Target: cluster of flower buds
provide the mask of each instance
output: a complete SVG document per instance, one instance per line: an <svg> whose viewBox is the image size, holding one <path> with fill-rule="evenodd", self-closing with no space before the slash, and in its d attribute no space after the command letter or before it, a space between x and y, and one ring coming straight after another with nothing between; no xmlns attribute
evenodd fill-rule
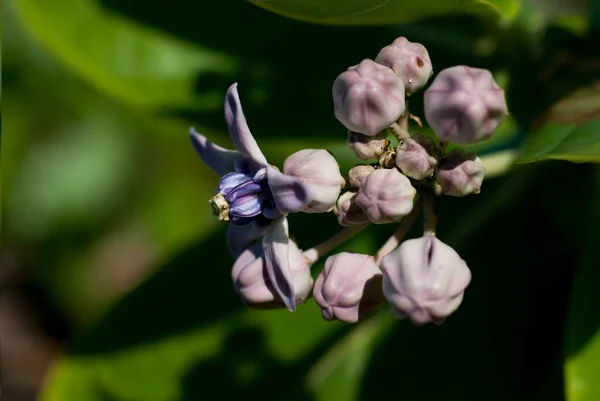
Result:
<svg viewBox="0 0 600 401"><path fill-rule="evenodd" d="M221 177L214 197L209 201L217 218L229 222L226 242L235 260L232 272L234 288L248 307L259 309L285 307L292 311L312 296L321 308L324 319L354 323L372 317L383 304L390 303L395 316L410 319L414 324L441 323L458 308L471 278L470 270L455 250L436 237L435 198L441 194L460 197L480 192L485 170L483 160L459 147L490 138L507 113L504 93L487 70L461 65L440 71L424 94L425 117L435 135L411 134L410 121L422 127L420 119L408 111L408 99L425 86L433 74L431 59L425 47L401 37L380 51L374 61L366 59L339 75L333 84L334 115L347 130L347 145L360 161L343 176L333 155L325 149L304 149L289 156L280 169L268 163L249 130L235 84L228 89L225 102L225 118L236 150L227 150L216 145L194 130L190 131L192 142L201 159ZM300 213L334 213L343 229L324 243L304 251L289 237L287 214ZM397 231L374 256L345 251L328 257L321 272L314 278L310 268L318 259L370 224L398 224ZM422 209L425 232L422 237L403 241L404 236Z"/></svg>

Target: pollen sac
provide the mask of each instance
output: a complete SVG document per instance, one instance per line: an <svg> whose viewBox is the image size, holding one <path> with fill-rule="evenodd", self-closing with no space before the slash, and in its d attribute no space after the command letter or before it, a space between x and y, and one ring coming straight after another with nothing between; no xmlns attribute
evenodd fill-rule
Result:
<svg viewBox="0 0 600 401"><path fill-rule="evenodd" d="M440 140L444 142L452 142L463 145L467 145L491 138L495 130L508 114L504 90L497 85L490 71L466 66L455 66L441 71L427 90L424 95L426 119Z"/></svg>
<svg viewBox="0 0 600 401"><path fill-rule="evenodd" d="M366 58L359 64L350 68L336 78L333 87L334 113L336 117L345 127L351 131L370 136L374 136L398 120L405 110L405 90L403 82L394 74L392 70Z"/></svg>
<svg viewBox="0 0 600 401"><path fill-rule="evenodd" d="M385 300L382 290L382 274L372 256L355 253L344 252L327 258L324 269L317 278L313 291L313 296L317 304L321 307L322 315L325 320L339 320L346 323L355 323L372 317Z"/></svg>
<svg viewBox="0 0 600 401"><path fill-rule="evenodd" d="M414 324L421 325L431 322L440 324L452 313L458 308L462 301L465 290L471 279L471 273L466 264L453 249L432 235L427 235L423 237L404 241L396 250L384 257L381 264L383 272L383 292L388 301L392 305L394 315L399 318L409 317Z"/></svg>
<svg viewBox="0 0 600 401"><path fill-rule="evenodd" d="M350 187L359 188L363 180L370 174L375 170L373 166L369 165L358 165L350 169L348 174L349 178L349 183Z"/></svg>
<svg viewBox="0 0 600 401"><path fill-rule="evenodd" d="M431 60L425 47L418 43L413 43L409 41L404 37L398 37L392 44L385 47L381 50L375 59L376 62L392 69L395 74L402 80L405 86L406 94L410 95L422 88L427 82L433 73Z"/></svg>
<svg viewBox="0 0 600 401"><path fill-rule="evenodd" d="M452 196L461 197L479 193L486 170L482 161L475 153L471 153L458 149L454 149L450 153L442 162L436 174L436 180L440 185L444 194Z"/></svg>
<svg viewBox="0 0 600 401"><path fill-rule="evenodd" d="M285 308L284 304L269 279L266 271L263 251L260 244L255 244L241 253L235 262L231 272L235 290L241 297L245 305L254 309L264 309ZM311 295L313 281L310 271L310 267L307 263L303 255L294 242L290 240L289 252L290 264L297 305L303 302Z"/></svg>
<svg viewBox="0 0 600 401"><path fill-rule="evenodd" d="M303 183L307 185L311 194L311 200L308 204L302 211L308 213L322 213L331 211L336 202L343 184L344 180L340 172L339 166L336 160L328 151L321 149L304 149L293 154L286 159L283 166L283 173L287 175L294 176L300 179Z"/></svg>
<svg viewBox="0 0 600 401"><path fill-rule="evenodd" d="M433 140L417 133L415 136L404 139L396 149L396 157L395 164L406 176L418 180L433 176L436 167L438 163L436 146Z"/></svg>
<svg viewBox="0 0 600 401"><path fill-rule="evenodd" d="M411 184L408 178L395 169L380 169L374 171L364 179L358 193L356 200L357 205L365 212L371 222L378 224L390 223L399 221L412 210L416 190Z"/></svg>
<svg viewBox="0 0 600 401"><path fill-rule="evenodd" d="M356 204L356 200L357 192L353 191L347 191L340 196L333 210L334 214L335 214L340 225L346 227L362 225L368 223L369 219L362 209Z"/></svg>
<svg viewBox="0 0 600 401"><path fill-rule="evenodd" d="M366 160L379 158L388 144L386 131L384 131L374 136L369 136L348 130L348 135L347 144L351 151L361 160Z"/></svg>

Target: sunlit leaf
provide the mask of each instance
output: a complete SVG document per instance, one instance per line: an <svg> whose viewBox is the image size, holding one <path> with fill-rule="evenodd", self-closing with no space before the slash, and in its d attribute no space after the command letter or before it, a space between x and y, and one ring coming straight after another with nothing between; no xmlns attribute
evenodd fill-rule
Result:
<svg viewBox="0 0 600 401"><path fill-rule="evenodd" d="M291 18L320 24L337 25L376 25L400 23L453 12L480 12L491 11L505 17L512 17L517 14L519 7L519 2L514 0L469 0L451 1L429 0L365 0L353 1L335 0L331 1L309 0L249 0L254 4L268 10Z"/></svg>
<svg viewBox="0 0 600 401"><path fill-rule="evenodd" d="M533 162L546 159L558 159L567 160L575 162L600 162L600 120L596 120L576 125L574 124L548 124L544 126L537 132L531 135L531 137L525 144L521 154L517 162L522 163Z"/></svg>

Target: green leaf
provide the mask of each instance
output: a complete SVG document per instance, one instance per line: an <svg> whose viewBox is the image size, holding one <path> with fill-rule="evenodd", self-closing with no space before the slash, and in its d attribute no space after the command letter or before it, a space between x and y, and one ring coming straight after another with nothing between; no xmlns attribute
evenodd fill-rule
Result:
<svg viewBox="0 0 600 401"><path fill-rule="evenodd" d="M597 288L600 281L600 252L598 252L598 241L600 237L600 181L596 178L595 185L590 185L590 181L594 180L594 176L590 173L587 180L579 180L580 185L571 192L573 198L577 199L576 208L570 208L569 218L578 222L578 231L576 235L579 239L582 250L579 264L577 265L575 277L572 287L568 318L565 337L566 360L564 374L567 399L571 401L594 401L600 399L600 384L598 380L598 372L600 372L600 301L600 293ZM596 174L600 171L596 168Z"/></svg>
<svg viewBox="0 0 600 401"><path fill-rule="evenodd" d="M418 20L423 18L455 12L493 12L505 17L514 17L519 11L519 2L515 0L461 0L457 1L423 0L364 0L354 1L334 0L330 1L310 0L250 0L251 3L270 11L287 17L309 22L328 25L376 25L393 24Z"/></svg>
<svg viewBox="0 0 600 401"><path fill-rule="evenodd" d="M558 159L567 160L575 162L600 162L600 120L577 124L556 124L552 123L544 126L527 141L517 162L520 163L526 163L549 159Z"/></svg>
<svg viewBox="0 0 600 401"><path fill-rule="evenodd" d="M134 106L148 108L167 106L173 107L194 105L196 107L217 108L222 106L222 94L208 93L201 97L193 93L194 85L200 75L209 72L228 75L236 68L234 60L218 52L200 48L176 39L107 11L95 0L20 0L10 2L17 17L28 32L67 66L88 80L100 90Z"/></svg>

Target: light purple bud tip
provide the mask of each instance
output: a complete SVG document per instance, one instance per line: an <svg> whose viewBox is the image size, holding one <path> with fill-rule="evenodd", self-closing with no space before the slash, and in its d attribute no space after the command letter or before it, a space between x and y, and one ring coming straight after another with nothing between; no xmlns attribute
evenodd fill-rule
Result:
<svg viewBox="0 0 600 401"><path fill-rule="evenodd" d="M347 144L351 151L361 160L368 160L378 158L383 154L384 150L389 143L387 139L387 133L384 131L374 136L368 136L358 133L352 131L348 131L348 135Z"/></svg>
<svg viewBox="0 0 600 401"><path fill-rule="evenodd" d="M334 115L349 130L370 136L374 136L398 120L405 110L405 90L403 82L388 68L376 63L371 60L365 59L359 64L350 68L337 77L333 85Z"/></svg>
<svg viewBox="0 0 600 401"><path fill-rule="evenodd" d="M414 324L421 325L430 322L440 324L452 313L458 308L462 301L465 290L471 279L471 273L466 264L453 249L432 235L427 235L420 238L405 241L395 250L383 258L381 265L383 272L383 291L388 301L392 306L394 315L400 318L409 317Z"/></svg>
<svg viewBox="0 0 600 401"><path fill-rule="evenodd" d="M339 195L344 180L340 172L339 166L335 158L327 151L323 149L304 149L293 154L286 159L283 166L283 174L298 178L308 189L311 196L310 200L306 206L301 211L308 213L321 213L328 212L332 210Z"/></svg>
<svg viewBox="0 0 600 401"><path fill-rule="evenodd" d="M372 256L355 253L343 252L327 259L324 269L317 278L313 291L313 297L322 310L322 315L325 320L332 320L336 319L348 323L355 323L372 317L384 301L381 285L382 281L382 274Z"/></svg>
<svg viewBox="0 0 600 401"><path fill-rule="evenodd" d="M432 64L428 53L425 47L418 43L413 43L409 41L404 37L399 37L390 45L383 48L376 57L375 62L391 68L396 75L401 78L405 86L407 95L411 95L425 85L432 74Z"/></svg>
<svg viewBox="0 0 600 401"><path fill-rule="evenodd" d="M363 180L356 199L356 203L366 214L371 222L378 224L390 223L399 221L411 211L413 207L413 200L416 194L416 190L411 184L408 178L395 169L380 169L374 171Z"/></svg>
<svg viewBox="0 0 600 401"><path fill-rule="evenodd" d="M338 223L342 226L347 227L361 225L368 223L369 219L362 209L355 202L357 194L355 191L347 191L340 196L333 210L334 213L337 217Z"/></svg>
<svg viewBox="0 0 600 401"><path fill-rule="evenodd" d="M480 158L474 153L466 152L460 149L454 149L442 162L436 174L436 181L440 184L443 193L447 195L460 197L479 193L486 171L485 166Z"/></svg>
<svg viewBox="0 0 600 401"><path fill-rule="evenodd" d="M236 260L232 269L232 277L236 291L241 297L245 305L254 309L262 309L285 308L285 304L270 281L266 270L264 254L259 243L242 252ZM296 304L304 302L311 294L313 282L310 271L310 267L306 262L304 256L293 241L289 241L289 249L290 267L295 294Z"/></svg>
<svg viewBox="0 0 600 401"><path fill-rule="evenodd" d="M396 150L396 158L395 163L398 168L407 176L414 179L419 180L433 176L438 163L437 157L439 157L433 140L422 135L418 134L403 140Z"/></svg>
<svg viewBox="0 0 600 401"><path fill-rule="evenodd" d="M426 119L440 140L444 142L451 142L463 145L470 144L491 138L495 130L508 114L504 91L497 85L490 71L466 66L455 66L441 71L427 90L424 95Z"/></svg>

